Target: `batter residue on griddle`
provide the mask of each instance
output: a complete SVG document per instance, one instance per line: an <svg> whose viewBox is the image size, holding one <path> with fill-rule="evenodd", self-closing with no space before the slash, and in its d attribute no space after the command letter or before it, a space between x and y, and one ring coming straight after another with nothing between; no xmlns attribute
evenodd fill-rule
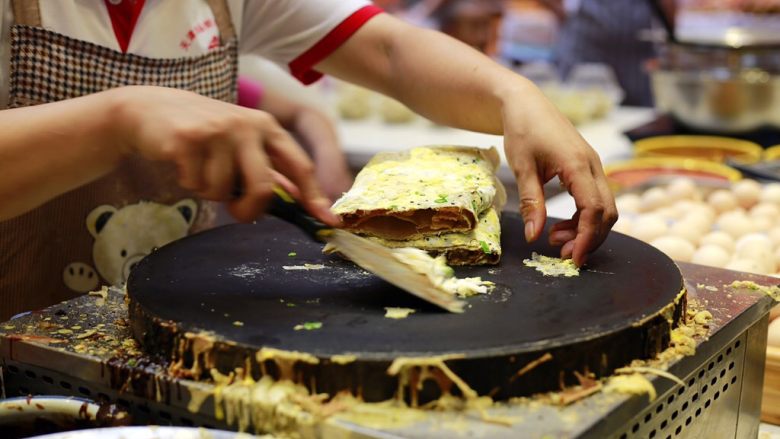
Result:
<svg viewBox="0 0 780 439"><path fill-rule="evenodd" d="M408 316L413 313L417 311L411 308L393 307L385 307L386 312L385 315L386 318L395 319L403 319L408 317Z"/></svg>
<svg viewBox="0 0 780 439"><path fill-rule="evenodd" d="M321 264L310 264L306 263L302 265L292 265L290 266L286 265L282 267L285 270L318 270L326 268L325 265Z"/></svg>
<svg viewBox="0 0 780 439"><path fill-rule="evenodd" d="M523 259L523 265L534 268L546 276L550 276L557 277L561 276L568 277L579 276L579 270L571 259L564 259L546 256L533 252L531 259Z"/></svg>

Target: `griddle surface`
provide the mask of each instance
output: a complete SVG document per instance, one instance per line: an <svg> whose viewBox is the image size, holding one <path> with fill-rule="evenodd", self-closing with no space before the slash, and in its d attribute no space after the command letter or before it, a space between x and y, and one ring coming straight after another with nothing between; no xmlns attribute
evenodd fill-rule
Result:
<svg viewBox="0 0 780 439"><path fill-rule="evenodd" d="M534 252L554 256L559 252L545 242L525 243L522 223L518 214L505 212L502 219L503 257L499 266L454 267L458 277L479 276L498 285L492 294L468 299L469 306L464 314L448 314L400 290L339 257L321 254L321 244L313 242L295 227L270 217L253 224L227 226L182 239L162 248L145 258L133 271L128 283L128 294L150 315L175 322L183 330L208 330L242 345L302 351L323 357L354 352L363 360L391 360L399 356L463 353L467 358L540 351L577 343L624 330L672 302L683 286L679 268L660 251L635 239L614 232L591 258L579 277L563 278L547 277L521 263ZM408 307L419 310L404 320L385 319L385 307ZM318 270L290 270L282 267L322 263L326 268ZM322 322L321 330L295 330L294 327L305 322Z"/></svg>

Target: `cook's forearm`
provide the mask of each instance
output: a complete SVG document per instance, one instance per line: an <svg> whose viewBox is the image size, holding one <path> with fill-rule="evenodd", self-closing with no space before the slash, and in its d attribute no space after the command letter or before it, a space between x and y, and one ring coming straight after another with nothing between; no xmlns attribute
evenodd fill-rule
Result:
<svg viewBox="0 0 780 439"><path fill-rule="evenodd" d="M529 85L523 78L490 61L485 55L456 40L436 32L413 28L408 32L394 32L389 51L391 71L397 90L393 90L394 97L405 103L417 112L436 122L465 129L497 134L503 133L502 112L505 100L508 96L524 94ZM426 34L426 44L413 44L422 37L417 33ZM414 50L395 50L394 47L412 47ZM436 62L424 61L437 58Z"/></svg>
<svg viewBox="0 0 780 439"><path fill-rule="evenodd" d="M504 103L512 99L523 99L532 108L533 101L541 97L540 92L529 81L491 61L484 55L464 44L437 32L421 29L402 23L390 16L380 15L370 21L338 50L318 67L332 74L382 92L400 100L417 112L436 122L472 130L498 134L502 133L502 112Z"/></svg>
<svg viewBox="0 0 780 439"><path fill-rule="evenodd" d="M11 218L30 210L61 194L94 180L107 173L116 166L122 155L122 149L115 136L110 135L117 127L112 121L116 114L114 99L111 93L102 93L55 103L0 111L0 131L3 137L0 146L0 220Z"/></svg>

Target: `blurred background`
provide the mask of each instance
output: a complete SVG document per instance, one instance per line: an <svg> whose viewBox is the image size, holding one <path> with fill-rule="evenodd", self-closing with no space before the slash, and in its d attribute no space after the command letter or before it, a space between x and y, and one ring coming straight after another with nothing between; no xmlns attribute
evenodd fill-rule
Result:
<svg viewBox="0 0 780 439"><path fill-rule="evenodd" d="M717 134L754 131L780 125L780 108L775 101L780 56L777 47L780 37L780 0L393 0L376 0L376 4L400 18L420 26L440 30L466 43L537 83L573 123L580 124L605 117L615 106L656 108L660 114L671 116L663 130L703 132ZM268 77L261 60L246 60L242 68L272 84L285 79ZM295 86L284 82L283 87L295 96Z"/></svg>

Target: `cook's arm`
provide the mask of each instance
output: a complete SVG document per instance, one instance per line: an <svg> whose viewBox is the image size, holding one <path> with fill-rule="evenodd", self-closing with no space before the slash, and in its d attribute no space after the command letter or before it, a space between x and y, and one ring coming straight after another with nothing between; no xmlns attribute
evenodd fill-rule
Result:
<svg viewBox="0 0 780 439"><path fill-rule="evenodd" d="M617 218L617 212L597 154L570 124L530 81L502 67L477 51L443 34L408 25L386 14L382 14L369 21L330 56L317 65L317 69L392 96L433 121L465 129L504 135L506 153L510 166L516 174L521 201L520 209L526 224L526 238L532 240L539 238L546 219L542 185L557 174L575 199L577 211L573 218L556 226L550 236L551 243L563 244L562 255L582 265L587 254L602 243Z"/></svg>
<svg viewBox="0 0 780 439"><path fill-rule="evenodd" d="M137 154L149 161L166 161L176 164L179 184L204 198L228 202L229 211L239 220L250 221L262 213L274 183L284 184L290 188L289 181L296 185L303 204L315 216L331 224L338 222L329 209L330 202L321 195L313 175L313 164L285 130L267 113L206 98L190 92L160 87L134 86L120 88L60 102L0 111L0 206L0 221L22 214L57 196L101 177L119 166L126 155ZM232 196L237 179L244 184L242 196L235 200Z"/></svg>
<svg viewBox="0 0 780 439"><path fill-rule="evenodd" d="M32 209L55 197L103 176L115 167L123 156L122 148L112 147L117 141L110 138L114 128L111 123L112 109L105 96L96 95L50 104L0 111L0 131L3 137L0 148L0 220L8 219Z"/></svg>

